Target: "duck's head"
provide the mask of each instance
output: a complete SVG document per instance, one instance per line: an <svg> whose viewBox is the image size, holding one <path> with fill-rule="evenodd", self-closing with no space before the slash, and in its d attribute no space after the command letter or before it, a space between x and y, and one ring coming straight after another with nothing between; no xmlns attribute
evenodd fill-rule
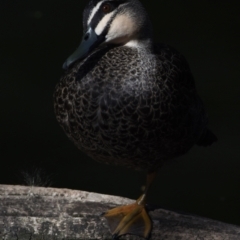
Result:
<svg viewBox="0 0 240 240"><path fill-rule="evenodd" d="M95 48L102 44L128 45L136 48L140 42L151 42L151 25L146 12L141 3L137 0L91 0L86 7L83 14L83 38L80 45L76 50L64 63L63 68L66 69L77 60L86 57L88 53L92 51Z"/></svg>

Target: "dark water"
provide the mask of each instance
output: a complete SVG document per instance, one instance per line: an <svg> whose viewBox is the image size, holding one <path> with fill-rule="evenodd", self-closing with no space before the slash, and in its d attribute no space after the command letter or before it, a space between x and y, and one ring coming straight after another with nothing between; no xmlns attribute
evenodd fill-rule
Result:
<svg viewBox="0 0 240 240"><path fill-rule="evenodd" d="M52 0L47 3L41 0L30 1L24 0L2 0L0 12L1 35L0 40L0 115L0 147L1 153L0 184L24 184L23 170L30 172L35 168L42 169L50 179L53 187L60 187L78 189L137 198L140 193L140 187L144 184L145 178L144 174L121 168L102 165L90 159L78 151L67 138L56 122L53 110L52 96L55 85L63 72L61 67L65 59L76 48L80 41L82 31L81 24L81 14L86 1L69 0L61 1ZM239 143L240 135L240 100L239 96L240 86L240 14L239 1L208 1L204 0L186 1L159 1L157 6L154 1L143 1L147 8L153 22L156 40L170 44L184 54L188 60L195 78L198 91L206 106L210 120L210 127L219 138L219 142L208 148L195 147L187 154L173 164L161 169L149 195L149 202L158 204L175 209L193 213L236 224L240 224L240 151ZM48 179L42 172L43 183Z"/></svg>

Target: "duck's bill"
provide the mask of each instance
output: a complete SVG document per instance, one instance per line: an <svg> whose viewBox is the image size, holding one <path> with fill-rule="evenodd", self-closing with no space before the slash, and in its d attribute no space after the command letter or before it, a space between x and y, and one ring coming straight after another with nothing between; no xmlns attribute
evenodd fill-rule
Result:
<svg viewBox="0 0 240 240"><path fill-rule="evenodd" d="M73 54L67 58L63 65L63 69L68 69L72 64L78 60L83 58L86 57L87 54L103 42L103 38L100 36L98 36L92 28L89 28L85 35L84 36L79 46Z"/></svg>

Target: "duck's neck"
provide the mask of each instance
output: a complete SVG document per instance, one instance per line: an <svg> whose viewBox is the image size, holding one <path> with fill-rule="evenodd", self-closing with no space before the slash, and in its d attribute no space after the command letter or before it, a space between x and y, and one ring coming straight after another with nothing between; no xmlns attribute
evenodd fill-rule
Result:
<svg viewBox="0 0 240 240"><path fill-rule="evenodd" d="M149 38L145 39L134 39L127 42L124 46L125 46L133 48L142 49L150 49L148 50L152 49L152 40Z"/></svg>

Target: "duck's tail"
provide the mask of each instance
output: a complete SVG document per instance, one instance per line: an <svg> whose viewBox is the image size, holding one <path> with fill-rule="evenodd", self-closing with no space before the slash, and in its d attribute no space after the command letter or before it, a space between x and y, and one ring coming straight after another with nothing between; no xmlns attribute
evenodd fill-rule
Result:
<svg viewBox="0 0 240 240"><path fill-rule="evenodd" d="M216 136L211 130L207 129L206 130L201 136L197 143L197 145L202 146L208 146L212 145L212 143L216 142L218 140Z"/></svg>

